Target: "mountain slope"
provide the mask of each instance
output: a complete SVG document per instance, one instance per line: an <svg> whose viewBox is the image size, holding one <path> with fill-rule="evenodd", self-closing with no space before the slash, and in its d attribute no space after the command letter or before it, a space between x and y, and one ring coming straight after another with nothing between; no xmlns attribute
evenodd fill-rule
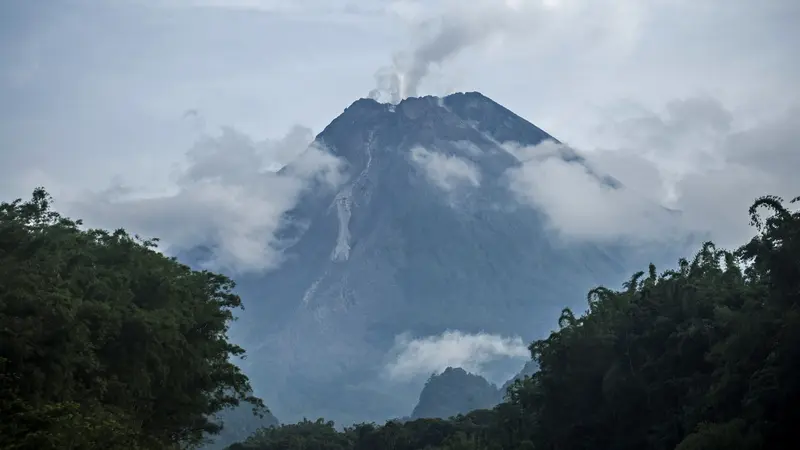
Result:
<svg viewBox="0 0 800 450"><path fill-rule="evenodd" d="M492 384L482 376L470 373L461 368L455 368L449 367L440 374L431 375L420 393L418 402L411 415L410 419L425 418L447 418L460 414L466 414L473 410L491 408L503 401L508 388L517 380L534 374L538 369L538 364L530 359L515 376L507 381L499 388Z"/></svg>
<svg viewBox="0 0 800 450"><path fill-rule="evenodd" d="M244 440L262 427L271 427L280 425L278 419L270 413L266 413L261 417L254 415L251 408L246 405L243 405L238 407L222 411L218 416L223 424L223 428L218 435L208 436L211 442L202 447L202 450L221 450L236 442Z"/></svg>
<svg viewBox="0 0 800 450"><path fill-rule="evenodd" d="M479 93L464 93L441 97L408 98L396 106L365 99L357 100L317 136L316 142L346 162L346 182L334 191L312 188L290 214L283 233L287 262L269 274L239 278L239 288L248 308L236 328L251 355L246 369L271 409L285 421L321 416L346 423L400 416L412 408L415 395L424 379L406 383L386 377L385 365L397 335L428 336L450 329L521 336L528 341L552 328L552 319L565 304L581 304L587 289L601 283L616 283L629 265L617 248L560 243L546 230L541 212L519 204L508 188L507 170L522 164L502 143L534 145L553 137ZM565 149L559 157L574 164L583 164L580 157Z"/></svg>
<svg viewBox="0 0 800 450"><path fill-rule="evenodd" d="M448 367L445 371L429 378L420 394L418 403L411 414L411 419L428 418L447 418L466 413L478 409L492 408L502 401L502 394L497 387L491 384L481 376L469 373L462 369Z"/></svg>

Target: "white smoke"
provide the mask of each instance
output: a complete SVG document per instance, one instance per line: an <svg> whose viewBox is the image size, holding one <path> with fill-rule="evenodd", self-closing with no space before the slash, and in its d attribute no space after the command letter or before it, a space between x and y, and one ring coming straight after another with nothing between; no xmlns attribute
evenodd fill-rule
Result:
<svg viewBox="0 0 800 450"><path fill-rule="evenodd" d="M377 87L369 93L370 97L382 100L388 96L389 102L396 103L405 98L416 96L421 82L429 73L432 66L441 64L459 53L466 48L486 40L500 31L511 22L513 8L507 3L497 7L496 2L491 7L485 4L478 8L462 8L450 9L437 17L422 19L415 17L410 20L417 22L412 25L412 35L419 38L410 51L401 51L394 54L391 66L380 69L376 75Z"/></svg>
<svg viewBox="0 0 800 450"><path fill-rule="evenodd" d="M603 28L614 26L616 35L620 33L619 28L629 28L611 17L623 11L629 18L632 3L626 0L595 0L591 2L558 0L476 0L465 2L456 0L426 1L423 9L420 1L407 0L393 2L390 11L409 24L412 43L410 48L396 52L392 58L392 64L378 70L375 76L377 85L368 95L375 100L397 103L404 98L417 96L422 82L430 74L433 67L440 66L459 55L464 49L486 45L504 45L509 41L530 42L547 34L551 38L566 31L561 27L579 13L586 13L588 8L597 20L594 27ZM627 24L639 22L626 20Z"/></svg>

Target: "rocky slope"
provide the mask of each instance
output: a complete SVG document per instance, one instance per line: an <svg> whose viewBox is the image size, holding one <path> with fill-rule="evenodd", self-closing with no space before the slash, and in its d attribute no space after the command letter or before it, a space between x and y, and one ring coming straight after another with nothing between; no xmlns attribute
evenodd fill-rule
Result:
<svg viewBox="0 0 800 450"><path fill-rule="evenodd" d="M402 416L410 410L425 378L401 381L387 377L385 368L397 335L428 336L451 330L519 335L526 341L547 333L564 305L583 305L587 289L601 283L617 283L631 265L617 247L561 243L548 232L540 212L519 203L508 187L508 170L522 163L505 144L531 146L553 137L480 93L461 93L443 97L409 98L394 106L367 99L357 100L318 135L315 143L345 161L346 181L335 190L311 189L288 216L288 225L282 232L287 260L280 268L265 275L240 277L237 281L248 310L235 327L249 354L246 369L259 393L282 420L289 422L305 417L325 417L343 424ZM559 157L574 164L584 164L579 156L565 149ZM614 180L604 179L613 188Z"/></svg>

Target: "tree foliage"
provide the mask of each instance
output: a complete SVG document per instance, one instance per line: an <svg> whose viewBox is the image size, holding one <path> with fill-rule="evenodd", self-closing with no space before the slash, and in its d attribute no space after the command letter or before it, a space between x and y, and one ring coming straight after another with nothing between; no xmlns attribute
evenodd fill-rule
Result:
<svg viewBox="0 0 800 450"><path fill-rule="evenodd" d="M707 242L692 259L681 259L676 268L659 274L654 266L635 274L618 291L602 287L589 291L587 312L580 316L565 308L558 320L559 329L546 338L532 343L529 349L540 370L510 386L505 401L491 410L481 410L446 420L418 420L404 423L390 422L380 427L373 424L359 425L337 433L329 423L319 421L264 430L230 449L266 450L357 449L386 450L511 450L530 449L553 450L720 450L724 449L747 450L795 448L793 427L800 419L800 246L800 213L789 209L781 198L768 196L758 199L749 211L758 235L736 251L725 251ZM766 219L759 213L768 210Z"/></svg>
<svg viewBox="0 0 800 450"><path fill-rule="evenodd" d="M234 309L242 306L231 279L208 271L195 271L155 251L156 242L131 236L124 231L84 230L79 222L62 217L51 208L51 198L39 187L28 202L0 203L0 412L0 449L152 449L188 447L200 443L205 433L216 433L221 427L212 418L221 409L249 401L259 413L265 407L253 395L247 378L230 360L244 355L244 350L230 343L226 335Z"/></svg>

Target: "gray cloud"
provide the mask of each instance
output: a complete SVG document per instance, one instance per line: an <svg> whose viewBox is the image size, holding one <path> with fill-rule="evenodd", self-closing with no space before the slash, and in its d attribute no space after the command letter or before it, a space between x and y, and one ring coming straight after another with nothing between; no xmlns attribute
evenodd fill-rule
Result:
<svg viewBox="0 0 800 450"><path fill-rule="evenodd" d="M320 20L330 2L303 3L304 9L323 8L311 17L302 12L276 13L257 8L245 13L234 7L186 7L189 2L166 0L123 0L111 3L80 0L42 5L24 0L0 1L0 164L0 194L5 198L27 195L34 185L44 184L60 199L78 189L101 189L117 178L128 184L161 186L197 136L198 122L181 118L188 108L199 110L209 130L228 124L255 138L278 137L297 122L320 130L371 83L372 69L380 63L388 33L381 18L366 20L355 13L349 22Z"/></svg>
<svg viewBox="0 0 800 450"><path fill-rule="evenodd" d="M679 230L667 212L660 207L658 199L631 189L617 189L603 182L583 164L564 161L560 152L562 145L548 141L535 147L513 149L514 153L523 160L522 166L508 171L511 189L519 198L545 213L551 226L565 237L592 240L614 240L624 237L628 239L672 239Z"/></svg>
<svg viewBox="0 0 800 450"><path fill-rule="evenodd" d="M147 188L120 186L97 193L88 192L71 202L68 207L73 214L85 218L88 225L115 228L123 225L131 231L147 236L160 237L168 250L189 249L199 244L209 245L215 249L211 266L234 272L270 269L279 264L281 256L275 234L283 223L284 213L291 209L312 180L318 180L332 189L343 181L340 161L325 150L309 143L312 138L311 130L295 126L283 139L256 142L234 129L226 128L217 136L206 136L186 153L186 160L176 172L174 187L167 193L146 194ZM292 163L283 173L275 171L288 163Z"/></svg>
<svg viewBox="0 0 800 450"><path fill-rule="evenodd" d="M427 376L433 373L439 373L448 367L460 367L470 372L481 373L484 365L497 360L510 358L522 360L530 359L530 353L520 337L506 337L494 334L482 333L469 334L458 331L448 330L439 335L415 338L405 334L396 337L391 361L386 365L386 373L393 380L409 380L419 376Z"/></svg>
<svg viewBox="0 0 800 450"><path fill-rule="evenodd" d="M800 180L795 173L800 164L800 109L789 109L775 118L759 122L739 124L719 102L706 97L671 102L660 111L651 111L641 108L628 108L626 117L610 121L602 130L606 146L582 152L591 167L602 173L611 174L626 186L622 189L613 189L589 174L583 165L565 162L556 156L560 145L545 143L533 148L513 149L524 161L523 167L510 171L511 186L520 199L544 211L552 227L568 238L600 240L651 241L671 241L692 234L711 237L721 245L732 246L744 243L754 231L748 226L747 207L758 196L770 194L792 197L800 193Z"/></svg>
<svg viewBox="0 0 800 450"><path fill-rule="evenodd" d="M422 168L428 179L446 192L450 192L460 186L467 184L476 187L480 186L481 176L479 169L473 164L467 160L453 155L448 155L433 151L429 151L421 147L416 147L411 150L411 160Z"/></svg>

